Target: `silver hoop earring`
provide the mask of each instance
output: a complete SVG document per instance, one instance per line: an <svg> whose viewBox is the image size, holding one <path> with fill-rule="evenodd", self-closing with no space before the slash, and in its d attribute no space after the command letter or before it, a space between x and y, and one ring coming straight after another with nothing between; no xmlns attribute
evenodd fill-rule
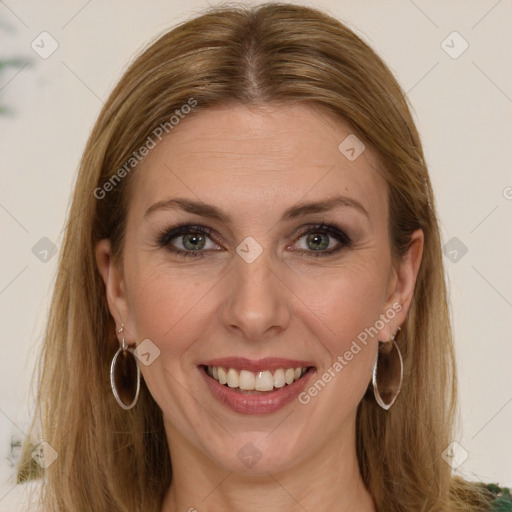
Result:
<svg viewBox="0 0 512 512"><path fill-rule="evenodd" d="M379 344L387 345L392 342L391 349L386 351L382 350L379 345L379 352L376 359L373 371L372 382L375 399L379 406L385 410L389 410L395 401L401 389L403 378L403 362L402 357L394 336L389 342L381 342L379 339Z"/></svg>
<svg viewBox="0 0 512 512"><path fill-rule="evenodd" d="M112 360L110 370L110 377L111 387L115 398L122 409L128 410L134 407L138 398L140 387L140 371L136 357L131 349L126 345L124 334L118 350ZM116 332L121 333L124 331L124 325Z"/></svg>

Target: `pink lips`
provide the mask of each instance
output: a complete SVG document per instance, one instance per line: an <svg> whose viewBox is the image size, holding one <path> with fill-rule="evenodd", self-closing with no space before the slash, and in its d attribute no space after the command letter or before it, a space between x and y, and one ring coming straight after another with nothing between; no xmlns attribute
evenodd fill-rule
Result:
<svg viewBox="0 0 512 512"><path fill-rule="evenodd" d="M246 358L232 357L225 358L220 358L202 362L201 365L208 366L214 366L228 368L233 368L239 371L242 370L246 370L255 372L267 370L271 371L281 368L287 369L285 368L309 367L314 366L312 362L278 358L265 358L258 360L251 360Z"/></svg>
<svg viewBox="0 0 512 512"><path fill-rule="evenodd" d="M258 360L251 360L244 358L235 358L223 358L206 361L198 367L211 394L221 403L237 413L248 414L267 414L275 412L284 407L298 397L315 371L311 362L277 358L266 358ZM205 366L214 366L228 368L233 368L237 370L246 370L255 372L283 368L309 367L308 371L298 380L273 391L257 394L246 394L221 384L209 376L205 370Z"/></svg>

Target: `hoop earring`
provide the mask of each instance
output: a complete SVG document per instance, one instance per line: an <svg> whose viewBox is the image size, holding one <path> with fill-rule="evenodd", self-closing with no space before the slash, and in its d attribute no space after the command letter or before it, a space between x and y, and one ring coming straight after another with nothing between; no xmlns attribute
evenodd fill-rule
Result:
<svg viewBox="0 0 512 512"><path fill-rule="evenodd" d="M140 371L136 357L133 352L126 344L124 334L124 325L122 324L121 328L116 332L121 333L123 332L122 343L120 343L120 347L112 359L110 370L110 380L112 391L117 402L123 410L128 410L134 407L138 399L140 387Z"/></svg>
<svg viewBox="0 0 512 512"><path fill-rule="evenodd" d="M379 345L379 350L373 371L372 382L375 399L379 406L385 410L389 410L394 403L401 389L403 378L403 360L398 346L395 340L396 335L388 342L381 342L379 339L379 344L387 345L392 342L390 350L383 351ZM397 331L400 330L400 326Z"/></svg>

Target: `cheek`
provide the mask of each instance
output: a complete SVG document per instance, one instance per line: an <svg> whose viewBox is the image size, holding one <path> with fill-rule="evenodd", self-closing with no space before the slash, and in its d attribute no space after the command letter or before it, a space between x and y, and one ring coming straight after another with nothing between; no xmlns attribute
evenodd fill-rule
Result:
<svg viewBox="0 0 512 512"><path fill-rule="evenodd" d="M204 274L190 268L169 268L164 265L151 265L137 257L127 258L126 276L129 293L129 301L137 339L148 338L165 342L165 351L178 353L185 345L190 344L191 337L200 337L202 328L212 320L213 308L222 306L222 272L212 268ZM298 320L316 328L320 337L331 341L332 349L343 349L345 344L366 328L374 325L380 313L385 295L385 263L382 259L378 262L366 254L364 258L356 256L342 266L322 269L304 267L293 272L283 271L283 279L298 298L290 295L289 300L295 304L295 310L292 315L290 327Z"/></svg>
<svg viewBox="0 0 512 512"><path fill-rule="evenodd" d="M320 320L315 331L324 348L321 368L306 397L313 401L319 396L316 407L322 408L337 404L336 411L324 411L341 419L356 407L366 391L372 373L378 338L376 323L383 312L382 308L386 297L387 270L385 258L381 259L379 265L372 257L364 261L362 257L358 262L333 272L329 278L317 276L316 289L320 292L306 305ZM303 314L308 315L304 309Z"/></svg>
<svg viewBox="0 0 512 512"><path fill-rule="evenodd" d="M337 337L333 344L346 342L356 336L366 328L374 325L382 311L386 296L386 268L380 267L373 262L369 263L360 263L322 273L318 273L314 276L301 277L301 282L298 288L303 290L306 309L310 309L321 321L325 329L325 334L329 339L329 332Z"/></svg>
<svg viewBox="0 0 512 512"><path fill-rule="evenodd" d="M356 336L362 330L374 324L377 320L382 307L382 292L378 280L378 276L373 276L370 272L362 275L350 275L339 280L336 284L332 284L326 297L324 306L336 332L340 333L343 339Z"/></svg>
<svg viewBox="0 0 512 512"><path fill-rule="evenodd" d="M151 266L134 258L127 265L127 287L129 291L129 304L137 340L148 338L157 343L161 351L177 357L199 335L200 327L205 327L201 319L206 314L205 309L208 305L207 295L212 285L210 281L197 278L197 274L184 270L164 268L157 266ZM193 325L197 326L198 332L194 330Z"/></svg>
<svg viewBox="0 0 512 512"><path fill-rule="evenodd" d="M330 421L321 427L324 436L335 435L342 423L353 416L370 383L377 347L378 336L371 331L382 312L385 280L380 270L373 265L360 264L345 268L336 273L336 279L321 279L317 281L319 293L311 309L320 320L315 331L317 338L322 344L322 364L308 386L299 397L299 402L310 415L321 418L330 418ZM309 318L313 316L310 311Z"/></svg>

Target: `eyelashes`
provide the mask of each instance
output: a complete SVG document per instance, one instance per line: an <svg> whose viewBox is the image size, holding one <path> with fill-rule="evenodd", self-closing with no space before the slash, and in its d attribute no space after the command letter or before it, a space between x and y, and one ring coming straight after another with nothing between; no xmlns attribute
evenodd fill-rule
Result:
<svg viewBox="0 0 512 512"><path fill-rule="evenodd" d="M217 248L212 249L218 251L220 246L211 239L213 230L205 226L184 223L164 228L158 233L156 242L158 247L165 248L175 255L182 257L203 257L213 250L210 248L203 250L203 246L198 249L181 249L174 246L171 242L175 239L182 238L181 246L184 243L183 237L190 235L187 241L192 243L192 245L208 245L207 239ZM294 249L294 252L308 256L318 257L334 255L343 249L352 246L352 239L338 226L326 224L322 223L303 227L296 236L294 244L303 238L308 235L306 242L318 242L322 237L336 240L339 244L333 248L327 249L315 250ZM328 246L332 245L329 240Z"/></svg>
<svg viewBox="0 0 512 512"><path fill-rule="evenodd" d="M212 230L204 226L188 224L179 224L179 225L166 228L162 231L161 231L157 237L157 243L159 247L165 248L174 253L181 256L200 257L204 257L204 251L192 250L182 250L172 246L171 241L175 238L182 237L189 234L198 235L209 238L212 232Z"/></svg>

